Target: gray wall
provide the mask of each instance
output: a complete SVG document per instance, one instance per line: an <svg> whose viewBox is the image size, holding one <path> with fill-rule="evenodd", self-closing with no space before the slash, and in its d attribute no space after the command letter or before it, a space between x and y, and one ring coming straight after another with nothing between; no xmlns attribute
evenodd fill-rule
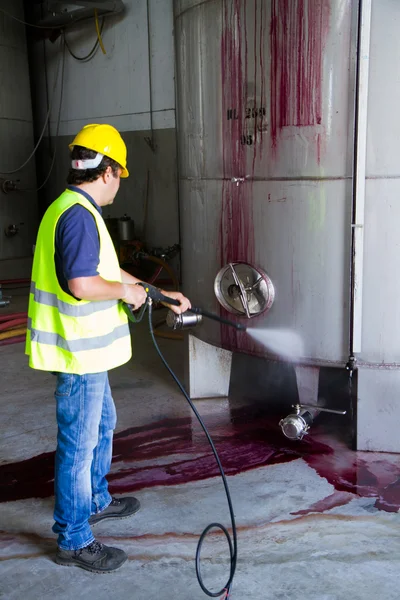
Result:
<svg viewBox="0 0 400 600"><path fill-rule="evenodd" d="M126 213L135 221L135 231L141 239L145 239L149 247L173 245L179 241L177 190L176 181L176 151L175 128L155 130L154 137L157 146L156 153L152 152L144 138L150 135L150 131L131 131L122 133L128 149L128 165L131 177L121 180L121 187L113 204L103 210L104 217L119 217ZM59 136L57 143L57 162L45 190L43 208L59 196L65 188L65 183L70 163L68 145L71 141L71 136ZM40 178L44 177L50 160L47 151L43 150L39 155ZM147 195L147 226L144 232L146 197ZM149 181L149 188L147 193L147 181Z"/></svg>
<svg viewBox="0 0 400 600"><path fill-rule="evenodd" d="M125 0L126 10L122 16L107 19L103 37L106 55L99 50L91 62L78 62L67 53L66 57L61 116L57 146L57 157L54 170L40 198L42 211L63 191L69 164L68 145L79 130L87 123L108 123L118 128L128 145L128 166L131 177L122 181L120 190L114 204L103 212L105 216L119 217L126 213L134 220L138 236L144 236L147 247L172 245L179 242L179 230L176 161L173 17L171 0L150 0L151 87L149 73L148 27L146 0ZM43 123L47 109L46 88L43 65L43 42L37 42L33 48L35 80L35 116L37 124ZM89 52L96 40L94 22L88 21L71 31L67 31L67 41L77 55L83 56ZM54 43L47 41L46 48L49 91L53 88L60 57L59 40ZM43 180L50 163L48 139L37 157L39 181ZM51 118L52 143L54 145L58 119L58 99L61 88L60 79L57 84L57 99ZM145 139L151 136L150 97L151 88L153 135L156 151L152 151ZM146 233L143 230L148 173L149 177Z"/></svg>
<svg viewBox="0 0 400 600"><path fill-rule="evenodd" d="M35 160L30 161L24 168L13 174L7 174L3 172L16 170L26 161L33 149L33 124L25 27L4 13L0 13L0 169L4 174L0 173L0 279L16 278L29 276L31 266L32 248L36 236L37 220L37 193L29 190L36 190ZM22 19L24 14L21 0L0 0L0 7L16 18ZM13 191L5 194L1 186L4 180L20 180L19 187L28 191ZM19 230L18 234L7 238L3 231L10 225L16 225Z"/></svg>

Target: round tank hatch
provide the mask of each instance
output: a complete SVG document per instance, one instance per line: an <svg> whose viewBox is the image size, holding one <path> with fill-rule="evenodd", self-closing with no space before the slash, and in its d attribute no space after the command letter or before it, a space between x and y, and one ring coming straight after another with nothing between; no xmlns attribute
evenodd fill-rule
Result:
<svg viewBox="0 0 400 600"><path fill-rule="evenodd" d="M224 308L231 313L252 318L270 309L274 301L275 293L272 282L265 272L246 263L229 263L220 270L216 277L214 284L214 289L217 299Z"/></svg>

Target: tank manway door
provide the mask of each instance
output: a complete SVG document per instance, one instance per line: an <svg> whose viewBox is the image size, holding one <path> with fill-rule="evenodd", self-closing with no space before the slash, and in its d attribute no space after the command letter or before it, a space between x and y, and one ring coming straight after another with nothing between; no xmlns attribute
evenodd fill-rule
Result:
<svg viewBox="0 0 400 600"><path fill-rule="evenodd" d="M217 299L224 308L231 313L251 318L269 310L274 302L275 292L272 282L265 272L246 263L229 263L220 270L214 282L214 289Z"/></svg>

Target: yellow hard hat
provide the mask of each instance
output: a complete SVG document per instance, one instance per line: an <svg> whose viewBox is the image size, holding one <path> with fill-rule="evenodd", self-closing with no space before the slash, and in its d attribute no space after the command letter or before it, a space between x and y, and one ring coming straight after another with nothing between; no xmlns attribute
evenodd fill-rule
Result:
<svg viewBox="0 0 400 600"><path fill-rule="evenodd" d="M130 175L126 167L127 163L127 148L119 132L113 126L106 124L90 124L83 127L81 131L76 136L74 140L69 146L70 150L76 145L95 151L108 157L117 162L122 168L121 178L125 178Z"/></svg>

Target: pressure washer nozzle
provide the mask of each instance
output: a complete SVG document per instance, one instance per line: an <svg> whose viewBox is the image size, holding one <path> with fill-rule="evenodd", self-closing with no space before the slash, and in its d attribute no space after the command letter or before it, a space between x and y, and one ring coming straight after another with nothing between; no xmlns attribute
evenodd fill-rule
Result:
<svg viewBox="0 0 400 600"><path fill-rule="evenodd" d="M229 326L233 327L238 330L242 331L246 331L247 328L242 324L234 322L224 318L220 317L220 316L197 307L192 307L188 310L194 314L198 314L216 321Z"/></svg>
<svg viewBox="0 0 400 600"><path fill-rule="evenodd" d="M143 282L139 282L138 285L141 285L145 290L149 298L154 301L163 302L167 304L178 306L180 305L180 302L177 300L164 295L159 289L149 284ZM221 323L235 328L240 331L246 331L247 328L243 324L237 323L221 317L213 313L211 313L198 307L192 307L187 311L194 314L203 316L212 319Z"/></svg>

